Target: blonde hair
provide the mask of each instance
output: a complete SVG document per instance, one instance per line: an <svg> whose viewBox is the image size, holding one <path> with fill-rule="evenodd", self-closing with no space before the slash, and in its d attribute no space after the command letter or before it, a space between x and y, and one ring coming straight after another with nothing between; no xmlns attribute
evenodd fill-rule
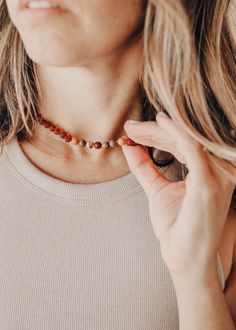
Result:
<svg viewBox="0 0 236 330"><path fill-rule="evenodd" d="M236 100L236 50L230 17L230 0L149 0L145 9L145 14L143 32L144 58L142 75L140 78L147 101L149 111L146 120L153 120L160 107L196 140L207 148L212 159L226 177L235 183L236 157L235 145L236 141L236 114L235 110ZM37 75L36 66L27 55L18 32L9 17L5 1L0 0L0 126L1 147L17 134L22 140L33 135L36 119L37 108L40 104L41 91ZM230 209L236 208L234 192ZM187 169L183 166L183 180L187 173ZM157 150L152 147L152 157ZM152 158L158 162L158 155Z"/></svg>

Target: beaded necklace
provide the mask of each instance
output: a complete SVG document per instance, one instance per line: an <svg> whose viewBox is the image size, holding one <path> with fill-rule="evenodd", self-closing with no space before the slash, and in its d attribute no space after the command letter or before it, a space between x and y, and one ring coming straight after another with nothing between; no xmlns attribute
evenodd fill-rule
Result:
<svg viewBox="0 0 236 330"><path fill-rule="evenodd" d="M113 148L117 146L127 145L130 146L135 146L139 144L133 141L133 140L126 136L121 137L116 140L112 139L109 141L102 142L98 141L86 141L82 139L77 138L74 136L69 132L58 126L54 124L50 121L45 119L41 114L37 114L39 124L47 128L53 133L61 137L66 143L70 143L74 145L80 145L78 146L92 149L91 148L99 149L104 148L104 149Z"/></svg>

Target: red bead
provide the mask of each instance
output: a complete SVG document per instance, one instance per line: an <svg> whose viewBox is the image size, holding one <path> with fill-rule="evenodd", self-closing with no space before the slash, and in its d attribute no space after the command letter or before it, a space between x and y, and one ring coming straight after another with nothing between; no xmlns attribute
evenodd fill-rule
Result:
<svg viewBox="0 0 236 330"><path fill-rule="evenodd" d="M56 135L59 135L61 131L61 129L57 127L55 127L54 132Z"/></svg>
<svg viewBox="0 0 236 330"><path fill-rule="evenodd" d="M100 149L102 146L102 144L101 143L97 141L98 142L93 143L93 145L96 149Z"/></svg>
<svg viewBox="0 0 236 330"><path fill-rule="evenodd" d="M51 125L50 128L51 131L54 131L55 126L53 125Z"/></svg>
<svg viewBox="0 0 236 330"><path fill-rule="evenodd" d="M125 144L129 146L135 146L138 144L132 140L133 139L128 138L125 140Z"/></svg>
<svg viewBox="0 0 236 330"><path fill-rule="evenodd" d="M65 138L67 134L65 131L61 131L60 133L60 137Z"/></svg>
<svg viewBox="0 0 236 330"><path fill-rule="evenodd" d="M49 122L45 121L44 123L44 127L47 128L49 128L51 124Z"/></svg>
<svg viewBox="0 0 236 330"><path fill-rule="evenodd" d="M65 141L68 142L70 142L72 140L72 136L69 134L68 133L65 137Z"/></svg>

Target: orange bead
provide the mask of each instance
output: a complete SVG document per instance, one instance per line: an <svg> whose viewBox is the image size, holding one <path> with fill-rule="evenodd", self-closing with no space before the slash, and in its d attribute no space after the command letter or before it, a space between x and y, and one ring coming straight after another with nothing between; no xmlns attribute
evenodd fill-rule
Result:
<svg viewBox="0 0 236 330"><path fill-rule="evenodd" d="M125 140L125 144L129 146L135 146L138 144L132 140L133 139L128 138Z"/></svg>

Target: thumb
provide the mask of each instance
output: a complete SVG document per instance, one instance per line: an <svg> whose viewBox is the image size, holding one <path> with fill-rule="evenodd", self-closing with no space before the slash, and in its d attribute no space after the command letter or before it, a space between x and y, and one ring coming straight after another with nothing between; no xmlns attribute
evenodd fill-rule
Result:
<svg viewBox="0 0 236 330"><path fill-rule="evenodd" d="M155 193L161 190L165 186L171 182L161 174L154 163L152 159L148 153L145 147L141 145L132 146L122 145L122 150L124 154L131 172L133 173L138 180L142 186L148 198Z"/></svg>

